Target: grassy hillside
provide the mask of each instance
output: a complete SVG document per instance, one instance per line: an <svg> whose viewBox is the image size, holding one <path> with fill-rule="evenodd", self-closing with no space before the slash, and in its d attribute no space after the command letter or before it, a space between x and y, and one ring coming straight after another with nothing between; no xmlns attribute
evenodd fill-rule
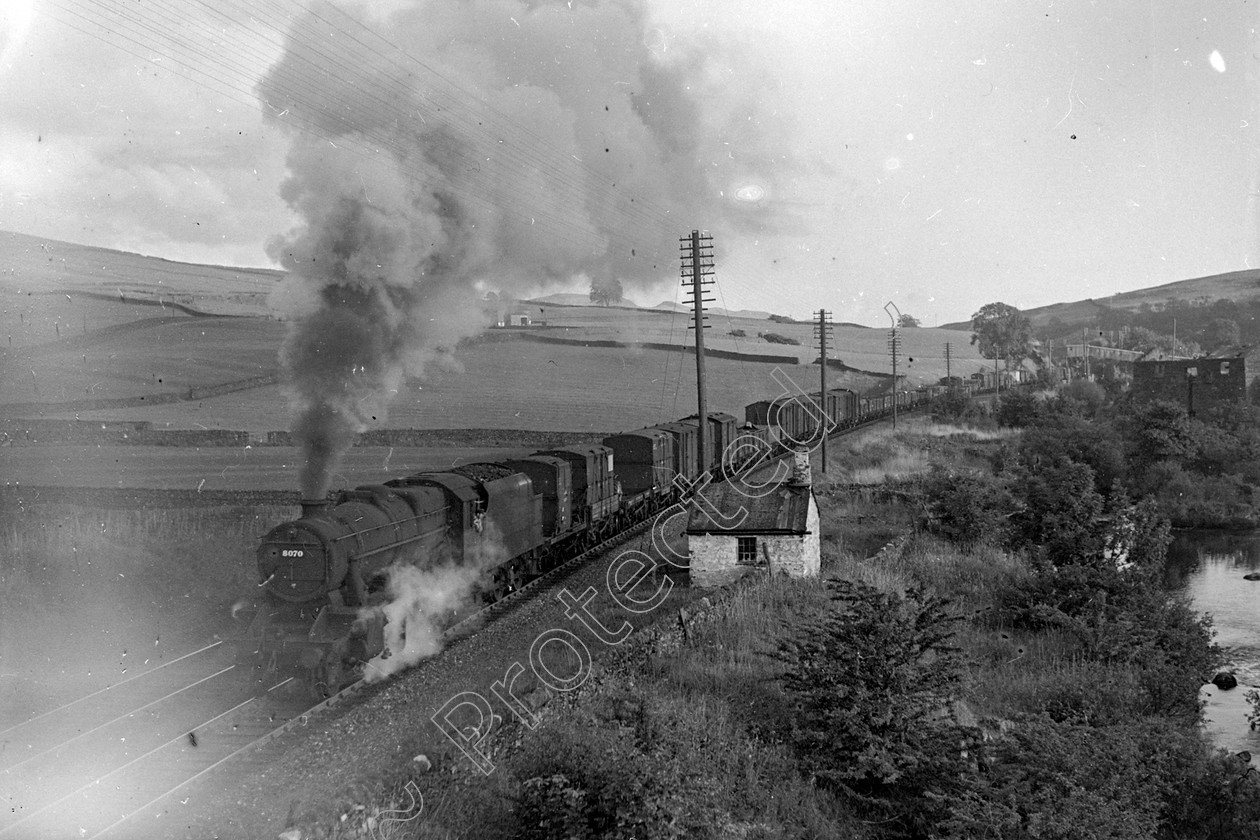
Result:
<svg viewBox="0 0 1260 840"><path fill-rule="evenodd" d="M266 296L282 275L280 271L182 263L147 256L0 231L0 290L5 320L25 312L37 316L54 315L68 328L80 327L85 314L91 326L99 326L97 305L103 300L136 305L181 306L212 314L266 315ZM69 295L71 308L61 308L60 302L46 298L64 298ZM15 330L15 346L19 335L26 334ZM55 302L57 309L45 308Z"/></svg>
<svg viewBox="0 0 1260 840"><path fill-rule="evenodd" d="M0 418L36 417L147 420L160 427L265 430L288 428L288 406L281 386L266 382L210 399L186 399L189 391L278 374L277 355L286 327L266 315L265 298L279 273L185 264L13 234L0 234L0 304ZM695 411L695 356L679 351L694 341L685 314L648 309L575 306L536 301L521 305L548 325L530 333L573 343L545 344L516 340L506 331L470 341L456 352L462 371L431 369L399 395L379 424L416 428L484 427L574 431L623 429L673 418ZM793 359L777 365L745 359L709 358L707 366L710 408L742 415L743 405L781 392L772 374L778 366L804 389L818 387L811 324L786 324L713 312L705 342L713 350ZM933 382L945 374L944 345L951 342L956 374L968 375L983 364L964 334L936 329L904 330L901 371L912 385ZM885 330L836 325L830 356L853 368L884 374L889 370ZM829 385L863 391L882 385L880 377L830 372ZM770 342L767 333L797 340L799 345ZM582 346L582 342L619 342L623 347ZM674 346L679 350L648 349L643 344Z"/></svg>
<svg viewBox="0 0 1260 840"><path fill-rule="evenodd" d="M1024 310L1036 329L1045 328L1054 318L1067 327L1092 323L1103 307L1111 309L1136 310L1145 305L1160 305L1169 300L1187 301L1228 299L1239 303L1260 301L1260 269L1250 269L1168 283L1109 296L1056 304ZM970 330L970 323L945 324L946 329Z"/></svg>

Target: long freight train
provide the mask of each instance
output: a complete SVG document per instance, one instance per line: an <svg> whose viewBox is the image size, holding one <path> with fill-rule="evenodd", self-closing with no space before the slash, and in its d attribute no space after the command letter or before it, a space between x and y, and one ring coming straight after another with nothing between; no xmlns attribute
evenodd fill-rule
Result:
<svg viewBox="0 0 1260 840"><path fill-rule="evenodd" d="M601 445L563 447L497 463L475 463L340 491L330 499L303 502L301 518L276 526L262 538L257 554L263 598L243 635L233 640L242 659L274 670L303 673L313 693L329 695L351 680L385 647L384 614L370 607L384 602L388 569L399 562L428 568L451 564L480 568L482 598L494 601L577 553L676 502L680 491L675 475L691 482L707 470L714 476L728 475L769 450L813 443L824 423L831 432L884 416L893 410L893 396L860 396L844 388L822 394L787 396L746 406L743 426L730 414L710 413L704 453L697 450L698 422L696 416L607 437ZM904 411L932 398L929 389L897 394L898 408Z"/></svg>

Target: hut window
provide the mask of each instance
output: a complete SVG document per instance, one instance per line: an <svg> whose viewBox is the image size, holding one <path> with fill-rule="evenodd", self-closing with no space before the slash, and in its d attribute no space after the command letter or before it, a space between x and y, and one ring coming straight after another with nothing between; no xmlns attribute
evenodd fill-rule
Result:
<svg viewBox="0 0 1260 840"><path fill-rule="evenodd" d="M755 564L757 559L757 541L755 537L739 537L737 540L737 564Z"/></svg>

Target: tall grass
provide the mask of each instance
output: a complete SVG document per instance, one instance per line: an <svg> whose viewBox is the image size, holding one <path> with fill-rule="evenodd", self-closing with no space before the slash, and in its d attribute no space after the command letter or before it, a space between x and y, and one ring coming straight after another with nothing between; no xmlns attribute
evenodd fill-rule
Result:
<svg viewBox="0 0 1260 840"><path fill-rule="evenodd" d="M1018 434L1017 430L1008 428L984 429L950 423L941 423L931 422L921 428L921 433L929 437L981 441L992 441L1006 439Z"/></svg>
<svg viewBox="0 0 1260 840"><path fill-rule="evenodd" d="M288 507L235 507L120 511L89 509L66 505L44 505L0 512L0 629L11 636L30 634L33 628L55 627L60 634L112 633L110 616L149 616L159 624L184 628L189 636L209 632L227 616L230 603L256 592L255 548L260 535L293 513Z"/></svg>
<svg viewBox="0 0 1260 840"><path fill-rule="evenodd" d="M913 512L907 505L893 501L881 502L868 497L863 492L841 494L818 495L821 515L821 536L822 562L824 567L847 563L858 563L875 554L888 543L907 532L913 525Z"/></svg>
<svg viewBox="0 0 1260 840"><path fill-rule="evenodd" d="M815 476L815 485L824 489L840 484L873 485L901 481L927 472L933 464L973 460L974 454L958 444L988 443L1010 437L1013 430L984 430L962 425L936 423L925 417L913 417L903 422L895 429L885 426L869 429L841 439L830 445L827 473Z"/></svg>

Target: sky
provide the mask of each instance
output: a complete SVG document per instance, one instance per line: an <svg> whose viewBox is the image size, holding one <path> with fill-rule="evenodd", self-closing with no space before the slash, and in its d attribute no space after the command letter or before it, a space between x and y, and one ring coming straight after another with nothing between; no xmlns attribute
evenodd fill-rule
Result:
<svg viewBox="0 0 1260 840"><path fill-rule="evenodd" d="M498 288L500 273L521 267L511 290L582 288L599 272L625 277L628 296L648 306L678 294L677 239L696 227L713 232L717 304L803 316L826 307L836 320L886 326L889 300L927 325L964 320L995 299L1025 308L1260 266L1256 201L1260 186L1256 3L1024 2L766 0L601 0L338 3L346 17L322 14L313 2L86 2L82 0L0 0L0 229L182 260L279 267L285 240L305 219L288 189L299 148L339 143L341 129L312 104L340 79L357 79L360 106L339 105L353 121L377 119L367 106L398 85L411 90L394 123L357 138L365 174L382 154L409 157L394 146L450 120L459 128L424 158L441 164L463 138L488 164L455 186L490 209L480 222L515 242L502 259L470 262L480 288ZM407 47L354 61L380 71L381 88L349 66L278 97L267 85L312 9L332 25L308 30L346 50L380 36ZM552 261L518 247L528 217L541 252L565 252ZM458 102L461 92L487 107Z"/></svg>

